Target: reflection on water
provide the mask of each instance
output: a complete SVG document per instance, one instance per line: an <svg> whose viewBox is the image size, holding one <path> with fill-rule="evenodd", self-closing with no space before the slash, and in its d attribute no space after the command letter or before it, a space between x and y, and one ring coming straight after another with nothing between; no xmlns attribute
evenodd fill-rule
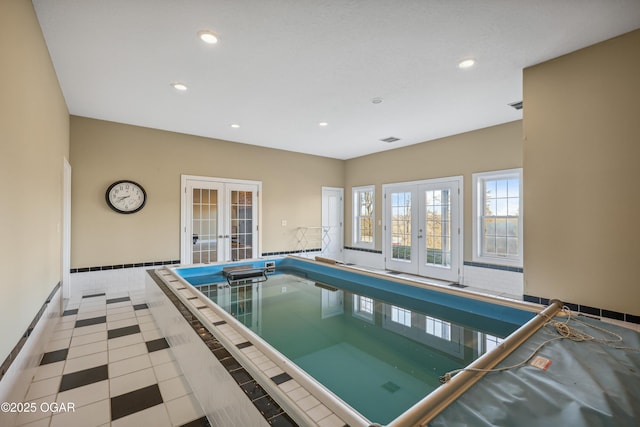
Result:
<svg viewBox="0 0 640 427"><path fill-rule="evenodd" d="M198 288L213 301L249 328L373 422L388 423L439 385L438 377L448 371L466 366L501 342L502 338L517 327L513 325L495 325L496 321L488 321L484 324L465 325L454 316L460 310L433 306L428 302L404 301L400 298L385 301L369 296L366 289L355 293L324 284L290 275L272 275L267 282L230 286L226 283L203 285ZM450 312L451 316L442 316L443 312Z"/></svg>

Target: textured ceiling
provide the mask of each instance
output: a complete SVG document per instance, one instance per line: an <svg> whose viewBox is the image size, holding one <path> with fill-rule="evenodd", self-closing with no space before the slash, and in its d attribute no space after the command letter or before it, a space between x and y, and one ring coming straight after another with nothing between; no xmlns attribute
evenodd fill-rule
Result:
<svg viewBox="0 0 640 427"><path fill-rule="evenodd" d="M520 119L523 114L507 105L522 99L522 69L640 27L640 0L395 0L226 0L33 0L70 114L342 159L351 158ZM215 45L204 45L196 35L203 28L216 32L221 40ZM458 61L472 57L478 62L472 69L458 69ZM180 93L169 85L179 81L188 85L188 91ZM401 139L393 144L379 141L391 135ZM381 97L384 102L373 105L371 99Z"/></svg>

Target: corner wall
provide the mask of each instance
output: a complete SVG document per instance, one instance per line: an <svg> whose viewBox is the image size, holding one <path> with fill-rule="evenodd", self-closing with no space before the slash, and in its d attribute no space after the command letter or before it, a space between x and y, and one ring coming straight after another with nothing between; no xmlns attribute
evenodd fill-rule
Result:
<svg viewBox="0 0 640 427"><path fill-rule="evenodd" d="M0 259L2 263L2 278L0 282L0 363L7 357L38 312L54 287L61 279L63 159L69 155L69 116L31 0L3 0L0 4L0 81L5 82L0 99L0 194L2 198L0 205Z"/></svg>
<svg viewBox="0 0 640 427"><path fill-rule="evenodd" d="M640 29L621 36L524 70L524 242L525 294L556 299L640 316L640 287L638 283L638 263L640 235L640 182L638 178L640 155L640 80L637 73L640 68Z"/></svg>
<svg viewBox="0 0 640 427"><path fill-rule="evenodd" d="M176 260L180 259L180 182L181 174L262 181L262 252L296 251L296 232L299 226L321 226L322 186L342 187L344 178L344 161L284 151L80 117L71 116L72 209L72 268L81 268L143 262ZM120 179L131 179L141 184L147 192L148 200L144 208L135 214L125 215L115 213L105 204L105 191L110 184ZM282 227L282 220L287 220L287 225Z"/></svg>
<svg viewBox="0 0 640 427"><path fill-rule="evenodd" d="M368 185L375 185L375 217L376 221L375 234L375 249L382 250L382 185L392 183L463 175L464 182L464 261L472 261L472 173L522 167L522 121L515 121L508 123L405 147L347 160L345 170L345 246L351 246L352 236L352 213L351 192L353 187Z"/></svg>

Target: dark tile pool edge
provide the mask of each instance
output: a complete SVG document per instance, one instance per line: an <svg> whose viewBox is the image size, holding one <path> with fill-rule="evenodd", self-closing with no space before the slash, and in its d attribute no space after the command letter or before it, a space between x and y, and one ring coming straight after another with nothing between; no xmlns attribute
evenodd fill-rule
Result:
<svg viewBox="0 0 640 427"><path fill-rule="evenodd" d="M219 360L241 389L267 421L271 425L283 425L298 426L293 420L282 408L260 385L224 347L190 310L182 302L175 294L158 276L154 270L148 270L147 272L154 282L158 286L174 305L197 334L210 351L213 357ZM248 390L253 390L256 388L262 389L265 393L259 393L258 397L254 398L249 394Z"/></svg>
<svg viewBox="0 0 640 427"><path fill-rule="evenodd" d="M640 324L640 315L634 315L629 313L625 313L584 305L568 302L564 302L564 305L568 307L573 311L588 315L595 316L628 322L629 323ZM526 294L522 296L524 301L545 305L549 305L550 298L534 296Z"/></svg>

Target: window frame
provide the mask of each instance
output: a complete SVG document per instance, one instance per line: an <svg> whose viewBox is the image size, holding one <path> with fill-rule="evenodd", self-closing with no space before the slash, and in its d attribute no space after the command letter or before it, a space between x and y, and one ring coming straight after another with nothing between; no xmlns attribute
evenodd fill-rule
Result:
<svg viewBox="0 0 640 427"><path fill-rule="evenodd" d="M372 249L375 247L375 231L376 227L375 218L375 185L368 185L364 186L352 187L353 214L352 233L352 246L359 248ZM362 241L362 237L360 223L361 225L360 219L364 217L360 215L360 193L369 192L372 194L372 203L373 207L371 217L371 228L372 242L366 242Z"/></svg>
<svg viewBox="0 0 640 427"><path fill-rule="evenodd" d="M473 251L472 256L474 262L480 262L498 265L517 267L523 267L523 242L524 238L523 233L523 179L522 168L515 168L503 170L475 173L472 174L473 184L473 214ZM485 181L512 179L519 179L519 203L518 226L518 255L491 255L483 253L483 228L482 224L483 212L483 206L485 205L484 188Z"/></svg>

